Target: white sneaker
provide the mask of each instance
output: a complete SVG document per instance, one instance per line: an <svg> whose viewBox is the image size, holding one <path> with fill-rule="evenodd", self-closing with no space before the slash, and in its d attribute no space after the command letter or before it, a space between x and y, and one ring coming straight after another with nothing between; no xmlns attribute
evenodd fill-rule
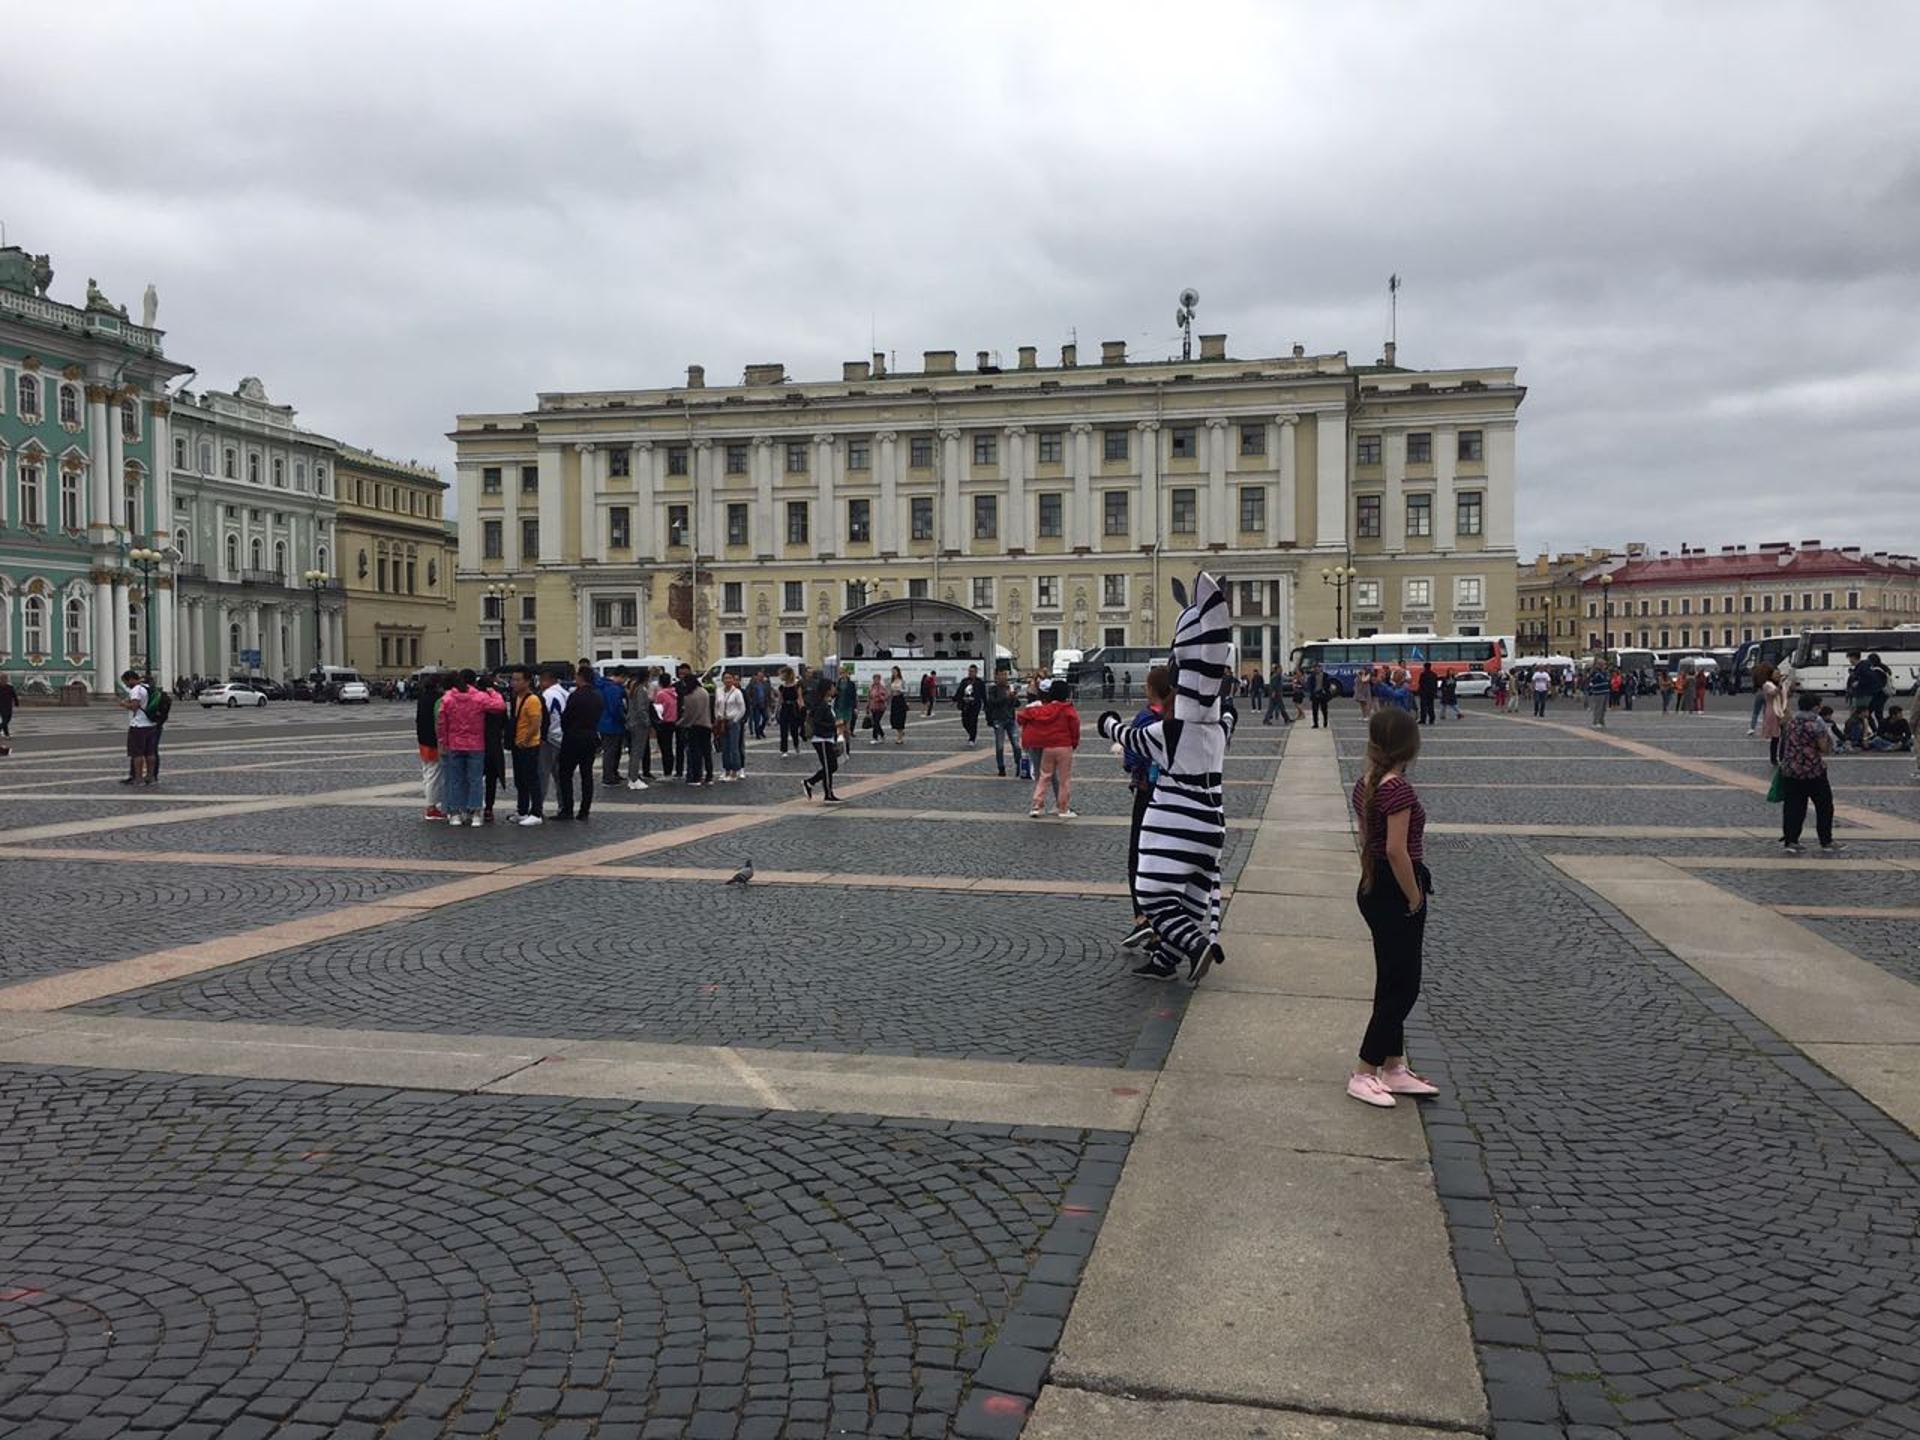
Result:
<svg viewBox="0 0 1920 1440"><path fill-rule="evenodd" d="M1039 808L1034 808L1029 810L1029 818L1041 818L1044 812Z"/></svg>
<svg viewBox="0 0 1920 1440"><path fill-rule="evenodd" d="M464 823L464 818L460 813L456 812L448 815L447 819L449 826L458 827Z"/></svg>
<svg viewBox="0 0 1920 1440"><path fill-rule="evenodd" d="M1058 818L1063 820L1077 818L1077 812L1070 809L1058 811Z"/></svg>
<svg viewBox="0 0 1920 1440"><path fill-rule="evenodd" d="M518 822L524 826L538 826L544 823L542 817L537 814L528 814Z"/></svg>
<svg viewBox="0 0 1920 1440"><path fill-rule="evenodd" d="M631 791L643 791L649 788L643 780L637 779L627 781L627 788Z"/></svg>

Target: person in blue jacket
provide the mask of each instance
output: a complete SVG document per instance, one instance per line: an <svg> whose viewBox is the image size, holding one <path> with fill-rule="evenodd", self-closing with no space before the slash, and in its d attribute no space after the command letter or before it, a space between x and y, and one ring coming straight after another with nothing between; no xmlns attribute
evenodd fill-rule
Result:
<svg viewBox="0 0 1920 1440"><path fill-rule="evenodd" d="M596 673L595 686L602 698L603 706L597 729L602 753L602 780L605 785L612 786L622 782L619 768L622 746L626 738L625 710L626 706L626 693L621 683L604 671Z"/></svg>

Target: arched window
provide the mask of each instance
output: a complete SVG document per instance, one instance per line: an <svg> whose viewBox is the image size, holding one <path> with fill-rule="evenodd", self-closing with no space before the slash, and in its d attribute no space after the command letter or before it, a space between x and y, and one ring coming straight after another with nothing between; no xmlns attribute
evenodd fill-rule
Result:
<svg viewBox="0 0 1920 1440"><path fill-rule="evenodd" d="M30 455L22 457L18 467L18 480L20 523L28 527L45 526L45 515L42 482L43 470L36 457Z"/></svg>
<svg viewBox="0 0 1920 1440"><path fill-rule="evenodd" d="M141 522L141 488L138 472L128 471L125 487L125 529L133 534L139 534L144 528Z"/></svg>
<svg viewBox="0 0 1920 1440"><path fill-rule="evenodd" d="M188 443L184 437L175 437L173 441L173 465L176 470L183 470L187 469Z"/></svg>
<svg viewBox="0 0 1920 1440"><path fill-rule="evenodd" d="M0 657L11 655L12 613L12 593L10 584L4 576L0 576Z"/></svg>
<svg viewBox="0 0 1920 1440"><path fill-rule="evenodd" d="M385 592L388 588L388 553L386 545L382 543L377 546L376 575L376 589L381 592Z"/></svg>
<svg viewBox="0 0 1920 1440"><path fill-rule="evenodd" d="M71 383L63 383L58 389L58 417L61 424L76 429L81 423L81 398L79 388Z"/></svg>
<svg viewBox="0 0 1920 1440"><path fill-rule="evenodd" d="M324 464L317 464L315 468L316 492L323 496L328 494L327 470Z"/></svg>
<svg viewBox="0 0 1920 1440"><path fill-rule="evenodd" d="M242 646L242 635L241 626L237 623L231 623L228 629L228 666L230 670L239 668Z"/></svg>
<svg viewBox="0 0 1920 1440"><path fill-rule="evenodd" d="M417 548L413 546L408 546L406 551L405 572L405 592L409 594L417 593L416 581L417 577Z"/></svg>
<svg viewBox="0 0 1920 1440"><path fill-rule="evenodd" d="M287 571L287 546L285 541L278 541L275 545L274 569L284 584L289 578Z"/></svg>
<svg viewBox="0 0 1920 1440"><path fill-rule="evenodd" d="M132 601L129 606L128 622L129 636L127 651L128 655L138 655L145 662L144 628L141 607L138 601Z"/></svg>
<svg viewBox="0 0 1920 1440"><path fill-rule="evenodd" d="M30 656L44 655L47 650L47 626L46 603L44 597L31 593L22 600L22 625L24 650Z"/></svg>
<svg viewBox="0 0 1920 1440"><path fill-rule="evenodd" d="M198 470L200 474L210 477L213 473L213 448L210 442L202 441L199 446L198 453Z"/></svg>
<svg viewBox="0 0 1920 1440"><path fill-rule="evenodd" d="M22 418L37 422L42 416L40 383L38 377L29 373L22 373L18 378L16 399L18 412Z"/></svg>
<svg viewBox="0 0 1920 1440"><path fill-rule="evenodd" d="M322 545L318 547L317 554L316 568L324 574L329 572L329 551L327 546Z"/></svg>
<svg viewBox="0 0 1920 1440"><path fill-rule="evenodd" d="M137 441L140 437L138 406L136 401L129 398L121 402L121 420L123 439L127 441Z"/></svg>
<svg viewBox="0 0 1920 1440"><path fill-rule="evenodd" d="M263 561L264 549L263 542L260 538L256 537L251 540L249 547L249 568L257 571L263 568Z"/></svg>
<svg viewBox="0 0 1920 1440"><path fill-rule="evenodd" d="M83 517L81 507L82 488L80 475L71 469L62 473L60 498L61 528L69 532L77 532L83 528Z"/></svg>
<svg viewBox="0 0 1920 1440"><path fill-rule="evenodd" d="M64 645L66 654L71 657L78 657L86 654L89 648L87 640L88 626L85 600L75 595L66 602L64 615L65 623Z"/></svg>
<svg viewBox="0 0 1920 1440"><path fill-rule="evenodd" d="M278 488L286 488L286 472L284 459L276 456L272 462L272 484Z"/></svg>
<svg viewBox="0 0 1920 1440"><path fill-rule="evenodd" d="M225 537L225 555L226 567L229 578L233 577L239 569L239 544L237 535L230 533Z"/></svg>
<svg viewBox="0 0 1920 1440"><path fill-rule="evenodd" d="M182 561L191 560L190 531L183 526L174 532L174 545L179 554Z"/></svg>
<svg viewBox="0 0 1920 1440"><path fill-rule="evenodd" d="M223 452L223 478L238 479L237 458L237 451L231 447L227 447Z"/></svg>
<svg viewBox="0 0 1920 1440"><path fill-rule="evenodd" d="M305 462L296 460L294 467L294 478L296 491L304 492L307 487L307 478Z"/></svg>
<svg viewBox="0 0 1920 1440"><path fill-rule="evenodd" d="M250 452L247 457L247 478L250 483L259 484L261 480L260 461L260 454Z"/></svg>

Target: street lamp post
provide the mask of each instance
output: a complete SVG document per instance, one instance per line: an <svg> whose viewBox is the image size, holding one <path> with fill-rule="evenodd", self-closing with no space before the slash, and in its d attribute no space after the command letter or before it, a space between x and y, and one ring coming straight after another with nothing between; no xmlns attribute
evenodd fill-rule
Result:
<svg viewBox="0 0 1920 1440"><path fill-rule="evenodd" d="M1321 570L1322 583L1334 588L1336 599L1336 638L1345 636L1345 618L1344 603L1347 590L1353 583L1358 573L1356 567L1337 565Z"/></svg>
<svg viewBox="0 0 1920 1440"><path fill-rule="evenodd" d="M514 583L489 583L485 588L485 594L499 601L501 621L501 660L503 667L512 665L510 638L510 613L517 588Z"/></svg>
<svg viewBox="0 0 1920 1440"><path fill-rule="evenodd" d="M316 680L323 660L321 595L331 579L324 570L308 569L303 574L303 580L312 591L314 606L314 631L315 639L313 668Z"/></svg>
<svg viewBox="0 0 1920 1440"><path fill-rule="evenodd" d="M155 569L165 558L162 552L142 546L129 551L128 558L143 576L143 593L142 608L145 636L145 668L150 675L155 669L153 639L153 578Z"/></svg>
<svg viewBox="0 0 1920 1440"><path fill-rule="evenodd" d="M1600 634L1601 644L1598 648L1603 652L1611 646L1612 637L1610 630L1611 613L1610 604L1610 590L1615 578L1609 573L1599 577L1603 597L1602 624Z"/></svg>

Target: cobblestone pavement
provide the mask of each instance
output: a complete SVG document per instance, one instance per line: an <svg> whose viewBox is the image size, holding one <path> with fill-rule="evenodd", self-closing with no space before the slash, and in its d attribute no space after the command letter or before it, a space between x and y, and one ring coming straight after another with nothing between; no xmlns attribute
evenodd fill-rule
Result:
<svg viewBox="0 0 1920 1440"><path fill-rule="evenodd" d="M1761 905L1811 905L1883 908L1891 906L1920 906L1920 872L1839 868L1851 860L1872 861L1883 858L1880 844L1854 847L1825 865L1811 868L1731 869L1690 869L1689 874Z"/></svg>
<svg viewBox="0 0 1920 1440"><path fill-rule="evenodd" d="M122 789L119 796L77 803L69 807L56 800L13 798L0 793L0 843L5 843L5 834L15 829L63 820L93 819L112 816L139 817L187 808L190 802L172 803L121 798L127 793Z"/></svg>
<svg viewBox="0 0 1920 1440"><path fill-rule="evenodd" d="M114 863L0 859L0 893L21 898L29 922L0 925L0 985L201 941L291 918L407 892L438 878L383 871L307 871L290 868L157 865L134 870Z"/></svg>
<svg viewBox="0 0 1920 1440"><path fill-rule="evenodd" d="M1186 989L1134 978L1113 942L1130 917L1127 901L792 886L749 888L569 878L471 901L417 922L350 936L94 1003L93 1012L425 1031L634 1039L1157 1068L1171 1043Z"/></svg>
<svg viewBox="0 0 1920 1440"><path fill-rule="evenodd" d="M146 1435L404 1440L435 1435L796 1440L832 1435L949 1436L975 1385L1034 1395L1127 1146L1125 1135L434 1094L62 1070L0 1071L0 1159L10 1175L0 1237L0 1417L10 1440Z"/></svg>
<svg viewBox="0 0 1920 1440"><path fill-rule="evenodd" d="M1428 931L1426 993L1410 1028L1410 1047L1446 1090L1423 1114L1500 1440L1680 1440L1742 1435L1889 1437L1920 1432L1920 1142L1819 1069L1543 857L1548 852L1747 854L1742 841L1690 839L1678 791L1647 816L1640 792L1584 792L1578 818L1596 824L1673 824L1673 839L1549 841L1476 834L1429 837L1438 893ZM1424 796L1433 821L1454 820L1464 791L1434 790ZM1455 754L1444 732L1430 738L1416 781ZM1742 894L1793 872L1731 872ZM1858 848L1876 858L1904 851L1911 842L1876 842ZM1756 821L1770 825L1778 813L1751 796Z"/></svg>
<svg viewBox="0 0 1920 1440"><path fill-rule="evenodd" d="M1876 918L1861 916L1829 917L1795 916L1793 922L1910 983L1920 985L1920 921L1910 918ZM1909 901L1920 900L1920 877L1909 876L1906 881Z"/></svg>

